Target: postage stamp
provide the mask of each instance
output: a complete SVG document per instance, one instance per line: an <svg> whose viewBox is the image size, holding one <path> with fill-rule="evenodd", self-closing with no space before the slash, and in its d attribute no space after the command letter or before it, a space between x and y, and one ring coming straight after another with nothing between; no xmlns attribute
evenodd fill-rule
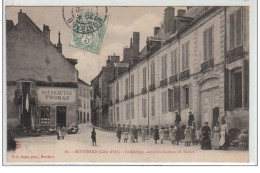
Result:
<svg viewBox="0 0 260 173"><path fill-rule="evenodd" d="M87 51L94 53L99 54L101 49L106 30L107 24L109 18L107 15L107 9L105 6L105 14L100 13L97 7L95 11L91 11L88 9L81 8L77 7L78 8L72 8L71 11L71 15L66 21L65 15L64 15L66 10L63 7L63 16L66 23L71 29L72 31L69 46L86 50Z"/></svg>

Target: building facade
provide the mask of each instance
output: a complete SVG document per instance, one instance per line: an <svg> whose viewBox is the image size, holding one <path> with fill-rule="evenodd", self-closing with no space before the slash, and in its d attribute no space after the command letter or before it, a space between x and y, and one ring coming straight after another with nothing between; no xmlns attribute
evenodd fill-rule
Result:
<svg viewBox="0 0 260 173"><path fill-rule="evenodd" d="M91 86L82 80L80 79L78 79L78 116L77 120L78 124L84 123L91 122Z"/></svg>
<svg viewBox="0 0 260 173"><path fill-rule="evenodd" d="M165 8L164 27L160 28L156 27L154 36L147 38L147 44L138 56L138 60L129 66L131 67L120 74L117 79L110 83L110 87L114 90L114 96L111 97L113 103L109 107L109 114L116 124L143 126L149 126L150 129L157 125L169 126L173 124L175 120L175 112L178 111L181 116L181 126L187 126L189 112L191 111L194 115L197 126L202 126L207 120L212 128L216 121L225 118L230 129L236 129L240 130L249 127L249 112L248 108L249 84L249 68L248 64L249 60L249 44L248 17L249 11L248 7L189 7L187 11L179 10L176 16L174 7Z"/></svg>
<svg viewBox="0 0 260 173"><path fill-rule="evenodd" d="M7 118L8 128L20 126L33 129L34 130L48 128L46 129L55 128L58 126L65 126L76 125L77 121L77 112L78 106L77 102L78 98L77 91L78 73L75 67L77 61L72 59L66 59L62 54L62 45L60 41L60 32L57 46L50 42L50 31L49 26L45 25L43 27L43 31L41 31L33 21L21 10L18 14L18 22L15 26L12 20L6 20L7 33L6 34L6 70L7 88L6 92L7 98Z"/></svg>

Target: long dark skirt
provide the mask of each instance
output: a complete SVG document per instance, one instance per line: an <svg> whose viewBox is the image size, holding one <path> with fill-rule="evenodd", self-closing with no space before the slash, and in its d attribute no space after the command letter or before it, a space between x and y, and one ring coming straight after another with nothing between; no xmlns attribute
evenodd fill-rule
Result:
<svg viewBox="0 0 260 173"><path fill-rule="evenodd" d="M202 138L201 149L206 150L211 150L212 149L211 145L211 141L209 136L205 137Z"/></svg>

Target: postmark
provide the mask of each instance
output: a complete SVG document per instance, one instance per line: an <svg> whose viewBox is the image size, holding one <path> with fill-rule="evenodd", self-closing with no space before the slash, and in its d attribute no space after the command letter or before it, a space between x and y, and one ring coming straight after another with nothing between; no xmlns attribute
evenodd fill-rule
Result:
<svg viewBox="0 0 260 173"><path fill-rule="evenodd" d="M97 7L93 9L89 8L76 7L76 8L71 7L71 8L66 10L64 6L62 10L63 16L63 18L66 23L66 24L72 31L69 46L82 49L93 53L99 54L100 52L105 34L107 24L109 17L106 12L108 12L106 7L103 7L103 10L101 10Z"/></svg>

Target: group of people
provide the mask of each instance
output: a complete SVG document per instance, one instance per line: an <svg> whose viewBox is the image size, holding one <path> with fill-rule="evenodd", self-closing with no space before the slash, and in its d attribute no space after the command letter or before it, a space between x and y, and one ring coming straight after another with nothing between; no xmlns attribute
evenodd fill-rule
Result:
<svg viewBox="0 0 260 173"><path fill-rule="evenodd" d="M129 129L131 130L121 128L120 124L119 123L116 133L116 135L118 139L118 142L120 142L123 135L124 144L125 143L127 143L129 136L129 130L130 132L130 137L131 143L138 143L138 130L134 124L133 127L134 128ZM146 140L146 136L148 132L148 127L147 129L146 127L142 129L142 141L144 142Z"/></svg>

